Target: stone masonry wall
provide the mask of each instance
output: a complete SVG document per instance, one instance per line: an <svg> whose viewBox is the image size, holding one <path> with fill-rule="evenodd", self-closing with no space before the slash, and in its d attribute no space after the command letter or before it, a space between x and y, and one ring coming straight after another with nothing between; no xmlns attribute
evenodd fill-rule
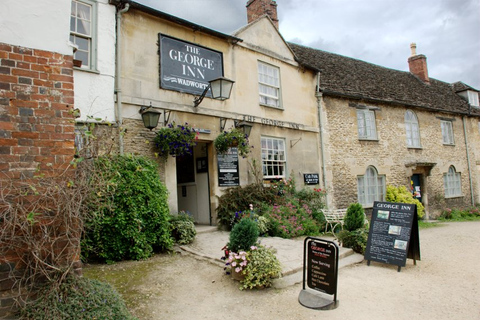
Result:
<svg viewBox="0 0 480 320"><path fill-rule="evenodd" d="M71 55L64 55L56 53L0 43L0 180L5 182L28 181L35 187L35 180L31 179L38 173L48 177L55 177L61 173L70 172L68 168L74 154L74 127L72 111L74 104L73 59ZM11 271L20 268L18 256L1 255L0 260L0 319L8 319L12 317L11 308L18 290L11 290L14 284L9 277ZM67 252L79 252L79 244ZM4 223L3 218L0 223Z"/></svg>
<svg viewBox="0 0 480 320"><path fill-rule="evenodd" d="M386 185L402 185L409 186L411 173L405 164L417 162L426 163L435 163L430 176L426 177L427 190L422 190L424 194L427 193L431 217L439 214L442 209L449 206L460 207L468 206L471 202L465 142L461 117L425 111L418 109L413 110L417 116L420 128L421 142L421 149L407 148L404 116L407 108L399 106L375 105L368 103L328 97L323 97L327 117L326 124L327 173L330 184L329 193L333 196L334 206L338 208L346 208L350 203L358 201L357 192L357 176L364 175L368 166L374 166L377 170L379 175L386 175ZM380 108L375 112L378 141L358 140L356 111L355 104ZM463 197L445 199L444 194L443 176L451 165L455 166L456 171L461 173ZM453 126L455 145L451 146L443 145L440 121L437 116L454 118Z"/></svg>

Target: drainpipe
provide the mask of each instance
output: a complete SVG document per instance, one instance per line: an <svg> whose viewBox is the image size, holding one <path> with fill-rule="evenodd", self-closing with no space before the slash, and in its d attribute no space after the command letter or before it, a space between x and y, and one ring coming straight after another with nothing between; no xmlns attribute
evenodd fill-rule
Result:
<svg viewBox="0 0 480 320"><path fill-rule="evenodd" d="M475 206L474 192L473 187L472 180L472 176L470 163L469 154L469 149L467 136L466 123L465 116L462 117L462 118L464 133L465 140L466 150L467 161L469 178L470 186L471 198L471 202L472 206Z"/></svg>
<svg viewBox="0 0 480 320"><path fill-rule="evenodd" d="M322 106L322 99L323 95L320 89L320 72L317 72L317 83L316 88L315 95L317 99L318 117L319 123L319 128L320 146L321 150L322 172L322 180L325 191L327 188L326 171L325 156L323 130ZM326 203L327 209L329 202L329 197L327 192L326 194Z"/></svg>
<svg viewBox="0 0 480 320"><path fill-rule="evenodd" d="M121 82L120 78L121 74L121 28L122 14L129 10L129 3L126 3L124 8L117 11L116 16L116 50L115 73L115 90L117 103L116 104L115 113L119 131L119 151L120 155L124 155L124 145L122 127L123 123L122 110L122 105Z"/></svg>

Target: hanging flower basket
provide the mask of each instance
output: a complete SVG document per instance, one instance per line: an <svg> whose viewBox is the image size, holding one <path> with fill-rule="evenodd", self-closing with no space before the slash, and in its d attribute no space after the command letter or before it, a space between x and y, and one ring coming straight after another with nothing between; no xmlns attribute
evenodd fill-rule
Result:
<svg viewBox="0 0 480 320"><path fill-rule="evenodd" d="M174 123L160 129L157 133L154 139L155 147L159 155L165 158L169 155L175 157L185 155L193 154L193 148L196 144L198 137L198 133L190 126L186 123L183 125L177 125Z"/></svg>
<svg viewBox="0 0 480 320"><path fill-rule="evenodd" d="M225 154L229 148L233 147L237 147L240 155L244 158L250 151L250 147L249 143L248 136L238 129L236 127L229 132L225 131L218 136L214 141L214 145L217 153L221 154Z"/></svg>

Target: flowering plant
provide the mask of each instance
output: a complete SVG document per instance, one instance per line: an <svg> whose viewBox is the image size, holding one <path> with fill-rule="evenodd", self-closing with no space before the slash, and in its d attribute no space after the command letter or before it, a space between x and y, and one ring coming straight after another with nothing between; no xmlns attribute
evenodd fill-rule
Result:
<svg viewBox="0 0 480 320"><path fill-rule="evenodd" d="M177 125L173 124L170 124L166 127L161 128L157 133L154 139L155 146L159 153L159 155L166 158L169 154L174 157L183 155L192 154L192 148L196 145L196 141L198 138L198 133L190 126L186 123L183 125Z"/></svg>
<svg viewBox="0 0 480 320"><path fill-rule="evenodd" d="M250 147L249 143L248 136L238 129L234 127L230 132L225 131L218 136L214 141L214 145L217 153L222 154L226 153L230 147L237 147L240 155L244 158L250 151Z"/></svg>

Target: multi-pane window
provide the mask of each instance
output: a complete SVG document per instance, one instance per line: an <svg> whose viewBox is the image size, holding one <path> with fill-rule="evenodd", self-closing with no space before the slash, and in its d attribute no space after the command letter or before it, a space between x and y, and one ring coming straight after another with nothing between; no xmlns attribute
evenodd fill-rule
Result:
<svg viewBox="0 0 480 320"><path fill-rule="evenodd" d="M74 59L82 61L82 67L92 69L93 67L94 39L93 40L94 32L94 2L85 0L72 0L71 6L70 27L70 41L76 44L78 48L74 55Z"/></svg>
<svg viewBox="0 0 480 320"><path fill-rule="evenodd" d="M370 139L374 140L377 139L376 125L375 120L375 114L373 110L365 109L357 109L357 115L358 133L359 139Z"/></svg>
<svg viewBox="0 0 480 320"><path fill-rule="evenodd" d="M454 140L453 131L452 121L442 120L441 123L442 136L443 144L447 144L452 145L454 144Z"/></svg>
<svg viewBox="0 0 480 320"><path fill-rule="evenodd" d="M478 107L480 106L479 99L479 93L475 91L469 90L468 91L468 99L469 103L473 106Z"/></svg>
<svg viewBox="0 0 480 320"><path fill-rule="evenodd" d="M268 179L285 178L286 155L285 152L285 140L276 138L262 137L261 140L262 167L263 173L263 178Z"/></svg>
<svg viewBox="0 0 480 320"><path fill-rule="evenodd" d="M461 174L456 172L455 168L452 166L450 166L448 172L444 175L444 179L445 197L453 197L460 196L462 195L461 190Z"/></svg>
<svg viewBox="0 0 480 320"><path fill-rule="evenodd" d="M259 100L260 104L272 107L280 108L280 85L279 68L260 62L258 62L258 70L259 92Z"/></svg>
<svg viewBox="0 0 480 320"><path fill-rule="evenodd" d="M417 118L414 112L413 112L409 110L405 113L405 124L406 132L407 146L410 147L420 147L420 137L419 126Z"/></svg>
<svg viewBox="0 0 480 320"><path fill-rule="evenodd" d="M378 175L377 171L374 166L369 166L366 171L364 176L357 176L358 190L358 200L363 206L368 207L373 206L374 201L384 201L385 197L385 175Z"/></svg>

